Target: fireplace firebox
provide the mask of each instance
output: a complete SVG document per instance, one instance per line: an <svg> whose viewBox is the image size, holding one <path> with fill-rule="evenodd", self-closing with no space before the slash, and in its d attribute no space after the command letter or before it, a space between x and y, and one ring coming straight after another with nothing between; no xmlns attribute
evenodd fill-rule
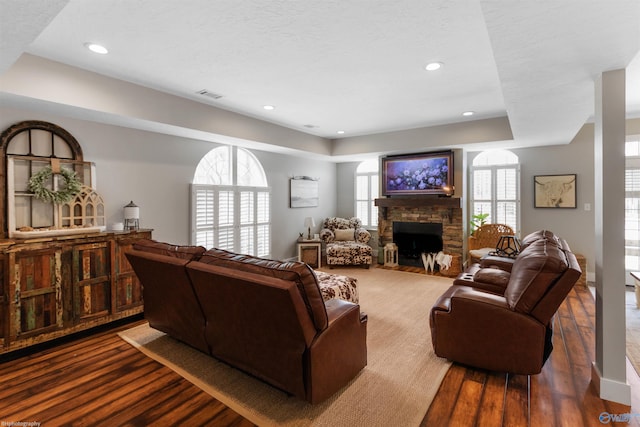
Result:
<svg viewBox="0 0 640 427"><path fill-rule="evenodd" d="M398 263L401 265L423 267L422 257L422 253L436 253L443 250L443 225L438 223L401 222L393 221L393 241L398 247Z"/></svg>

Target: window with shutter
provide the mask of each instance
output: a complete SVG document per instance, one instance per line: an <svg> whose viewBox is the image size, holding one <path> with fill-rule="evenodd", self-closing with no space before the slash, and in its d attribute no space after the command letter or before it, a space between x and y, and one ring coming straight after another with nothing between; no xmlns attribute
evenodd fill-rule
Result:
<svg viewBox="0 0 640 427"><path fill-rule="evenodd" d="M379 180L379 163L377 159L373 159L360 163L356 171L356 204L355 208L356 216L361 219L363 226L373 228L377 227L378 223L378 209L375 205L374 200L378 198Z"/></svg>
<svg viewBox="0 0 640 427"><path fill-rule="evenodd" d="M266 176L260 162L249 151L235 147L219 147L206 154L199 163L194 176L194 182L191 187L192 244L201 245L207 248L215 247L254 256L268 257L270 253L270 190L267 186Z"/></svg>
<svg viewBox="0 0 640 427"><path fill-rule="evenodd" d="M486 223L500 223L508 225L519 234L520 192L520 173L518 156L506 150L495 150L483 152L476 156L470 169L471 207L472 215L483 214L488 214Z"/></svg>
<svg viewBox="0 0 640 427"><path fill-rule="evenodd" d="M629 137L625 145L626 162L625 179L625 267L627 271L636 271L640 270L640 135Z"/></svg>

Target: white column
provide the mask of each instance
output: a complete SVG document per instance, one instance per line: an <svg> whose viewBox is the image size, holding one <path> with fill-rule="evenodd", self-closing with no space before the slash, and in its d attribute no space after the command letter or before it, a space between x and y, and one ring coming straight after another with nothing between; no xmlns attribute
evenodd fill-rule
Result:
<svg viewBox="0 0 640 427"><path fill-rule="evenodd" d="M594 143L595 157L594 173L595 177L596 297L596 359L592 368L592 381L598 390L600 398L628 405L631 403L631 390L626 381L625 277L624 219L625 193L625 70L615 70L603 73L596 82L595 101L595 139Z"/></svg>

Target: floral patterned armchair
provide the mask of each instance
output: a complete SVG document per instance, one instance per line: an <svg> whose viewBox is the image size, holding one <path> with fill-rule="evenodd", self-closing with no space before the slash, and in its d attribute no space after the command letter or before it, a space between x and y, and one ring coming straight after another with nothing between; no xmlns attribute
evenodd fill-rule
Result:
<svg viewBox="0 0 640 427"><path fill-rule="evenodd" d="M372 248L367 244L371 237L370 233L366 229L362 228L362 224L359 218L353 217L349 219L334 217L325 218L320 236L322 241L326 243L326 249L327 263L329 266L342 265L362 265L368 268L372 262Z"/></svg>

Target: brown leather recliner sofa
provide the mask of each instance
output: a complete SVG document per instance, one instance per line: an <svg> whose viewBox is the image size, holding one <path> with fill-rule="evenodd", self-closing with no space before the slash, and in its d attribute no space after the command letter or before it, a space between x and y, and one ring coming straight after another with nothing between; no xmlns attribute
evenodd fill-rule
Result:
<svg viewBox="0 0 640 427"><path fill-rule="evenodd" d="M217 249L206 251L202 247L176 246L149 240L138 242L126 255L143 286L144 312L150 325L232 366L242 370L290 394L313 403L321 402L335 393L357 375L367 364L366 337L367 318L357 304L337 299L324 302L314 272L308 265L298 262L283 262L261 259Z"/></svg>
<svg viewBox="0 0 640 427"><path fill-rule="evenodd" d="M582 273L575 256L566 242L547 230L540 230L523 238L521 251L515 259L492 256L485 257L480 262L469 267L455 279L453 284L436 302L431 310L430 323L433 347L436 355L467 365L480 368L517 374L539 374L552 349L552 317Z"/></svg>

